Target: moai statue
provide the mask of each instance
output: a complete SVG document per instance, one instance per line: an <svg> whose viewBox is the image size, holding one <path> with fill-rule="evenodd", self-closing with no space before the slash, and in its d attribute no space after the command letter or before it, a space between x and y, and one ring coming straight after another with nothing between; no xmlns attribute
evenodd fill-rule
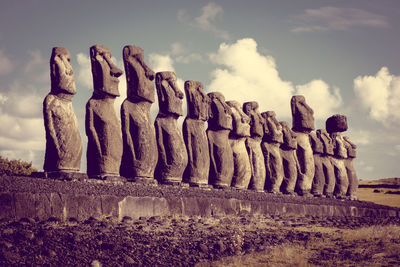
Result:
<svg viewBox="0 0 400 267"><path fill-rule="evenodd" d="M98 178L102 179L108 176L119 176L119 172L123 150L121 125L114 108L114 99L120 95L118 88L119 78L124 72L112 63L110 50L105 45L95 45L90 48L90 54L94 88L93 94L86 105L86 117L85 121L86 133L88 139L87 156L87 173L89 177Z"/></svg>
<svg viewBox="0 0 400 267"><path fill-rule="evenodd" d="M208 187L208 180L210 164L210 159L207 135L204 122L208 120L209 112L209 107L210 101L208 96L204 92L202 83L197 81L185 81L185 91L187 102L187 116L183 123L182 129L188 155L188 164L184 173L184 181L190 184L188 185L199 187Z"/></svg>
<svg viewBox="0 0 400 267"><path fill-rule="evenodd" d="M76 91L72 68L70 64L70 54L68 50L62 47L53 47L50 63L51 90L44 100L43 105L44 124L46 133L46 149L43 169L46 172L79 172L80 168L82 151L82 143L77 124L77 119L74 112L72 104L72 99Z"/></svg>
<svg viewBox="0 0 400 267"><path fill-rule="evenodd" d="M184 96L183 92L178 87L176 80L176 76L174 72L165 71L156 73L156 85L159 104L159 112L155 121L155 126L159 157L156 169L156 173L160 183L166 184L177 185L181 184L183 174L188 162L188 157L183 137L176 120L183 115L182 106L182 100Z"/></svg>
<svg viewBox="0 0 400 267"><path fill-rule="evenodd" d="M357 200L356 191L357 193L358 183L358 179L355 168L353 163L353 159L356 158L356 145L351 142L349 138L350 137L345 136L343 137L345 145L345 146L347 150L347 159L345 159L345 165L347 173L349 184L347 192L347 196L352 200Z"/></svg>
<svg viewBox="0 0 400 267"><path fill-rule="evenodd" d="M283 138L283 142L280 147L280 151L282 158L282 163L284 172L284 176L283 181L281 186L281 190L284 194L295 195L295 188L297 179L299 164L297 158L296 152L297 146L297 142L296 137L290 126L288 122L282 121L280 123L282 127Z"/></svg>
<svg viewBox="0 0 400 267"><path fill-rule="evenodd" d="M120 175L126 177L128 181L135 181L145 183L156 183L154 177L154 173L158 157L157 145L154 126L151 119L150 112L151 105L154 101L154 81L155 73L144 63L144 53L141 47L133 46L125 46L123 50L123 57L126 75L127 85L127 97L121 105L121 114L123 145L123 152L120 170Z"/></svg>
<svg viewBox="0 0 400 267"><path fill-rule="evenodd" d="M280 151L280 147L283 142L283 138L282 127L276 119L275 111L268 111L261 114L265 121L265 126L264 137L261 146L264 156L265 163L266 169L266 178L265 187L268 192L276 194L280 192L280 188L283 181L284 174L281 155Z"/></svg>
<svg viewBox="0 0 400 267"><path fill-rule="evenodd" d="M310 139L311 145L313 151L314 159L315 172L314 177L312 184L312 188L311 193L316 197L322 197L325 183L325 177L322 162L322 154L324 149L322 141L318 138L316 133L311 131L309 135Z"/></svg>
<svg viewBox="0 0 400 267"><path fill-rule="evenodd" d="M296 187L296 191L301 195L305 196L309 196L312 187L312 183L314 176L315 169L314 162L313 152L311 146L309 138L309 134L314 128L314 123L313 110L306 104L305 97L301 95L297 95L292 97L291 101L292 121L292 130L296 133L297 147L296 153L299 162L298 175Z"/></svg>
<svg viewBox="0 0 400 267"><path fill-rule="evenodd" d="M249 189L260 191L264 191L266 172L264 158L261 148L261 142L264 132L264 120L258 110L259 106L257 102L253 101L251 102L247 102L243 104L243 109L244 113L250 117L250 136L246 140L246 145L249 156L251 169L251 178L249 186Z"/></svg>
<svg viewBox="0 0 400 267"><path fill-rule="evenodd" d="M333 141L330 137L328 133L325 129L318 129L316 132L317 138L319 138L323 145L323 153L319 155L322 163L322 167L324 174L324 185L323 194L328 198L332 198L336 182L334 170L331 160L331 158L334 154L333 147Z"/></svg>
<svg viewBox="0 0 400 267"><path fill-rule="evenodd" d="M210 156L210 174L209 179L211 184L216 188L226 188L231 186L232 179L234 171L234 165L232 149L229 142L229 133L232 129L232 113L230 107L225 102L224 96L218 92L207 93L211 102L210 104L207 134L209 144Z"/></svg>
<svg viewBox="0 0 400 267"><path fill-rule="evenodd" d="M345 146L345 142L341 134L343 132L347 130L347 118L343 115L337 114L330 117L326 120L326 129L329 134L333 140L334 148L334 156L330 158L334 168L334 172L336 177L336 184L334 194L337 198L345 198L348 188L349 182L345 165L345 160L347 157L347 150Z"/></svg>
<svg viewBox="0 0 400 267"><path fill-rule="evenodd" d="M232 182L231 186L238 189L247 189L249 185L251 177L251 169L249 156L246 147L245 143L246 139L250 136L250 119L243 111L240 103L236 101L227 101L226 104L231 108L232 116L232 129L229 135L229 142L231 146L233 155L234 163L234 173L232 178Z"/></svg>

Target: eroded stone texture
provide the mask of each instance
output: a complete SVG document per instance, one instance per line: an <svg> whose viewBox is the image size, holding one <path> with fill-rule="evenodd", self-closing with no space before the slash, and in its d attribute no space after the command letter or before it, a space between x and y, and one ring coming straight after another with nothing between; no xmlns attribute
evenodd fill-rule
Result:
<svg viewBox="0 0 400 267"><path fill-rule="evenodd" d="M345 115L337 114L330 117L326 120L326 129L328 133L339 132L343 132L347 130L348 128L347 122L347 118Z"/></svg>
<svg viewBox="0 0 400 267"><path fill-rule="evenodd" d="M205 128L205 121L207 121L209 114L209 107L210 101L208 96L204 92L202 83L197 81L185 81L185 91L187 102L188 112L182 127L183 135L187 150L188 156L188 163L184 175L184 181L193 186L202 186L208 184L208 180L210 164L210 159L207 135Z"/></svg>
<svg viewBox="0 0 400 267"><path fill-rule="evenodd" d="M207 134L209 143L210 157L210 172L209 181L214 187L219 188L229 187L231 185L234 169L233 155L231 147L229 143L229 133L232 129L232 113L230 107L225 102L224 96L218 92L212 92L208 94L211 102L210 104Z"/></svg>
<svg viewBox="0 0 400 267"><path fill-rule="evenodd" d="M306 104L304 96L298 95L292 97L291 101L292 121L292 129L296 132L298 146L296 152L299 163L297 183L297 192L301 195L307 195L310 193L315 170L313 153L310 142L308 134L314 129L314 123L313 110Z"/></svg>
<svg viewBox="0 0 400 267"><path fill-rule="evenodd" d="M231 108L232 114L232 124L233 128L229 135L229 142L231 146L233 155L234 163L234 172L231 186L240 189L247 189L249 185L251 176L251 169L249 157L246 147L245 143L246 139L250 136L250 119L243 111L240 103L236 101L227 101L226 104Z"/></svg>
<svg viewBox="0 0 400 267"><path fill-rule="evenodd" d="M297 179L297 171L299 163L298 162L296 152L297 146L297 142L295 134L290 128L289 123L282 121L280 123L282 127L283 138L283 142L280 147L280 152L281 152L284 175L283 181L281 187L281 191L285 194L289 194L294 195L295 188Z"/></svg>
<svg viewBox="0 0 400 267"><path fill-rule="evenodd" d="M358 179L355 168L353 163L353 159L356 158L356 150L357 146L353 143L351 141L349 137L345 136L343 137L345 146L347 150L347 158L345 161L345 165L347 173L349 184L347 192L347 196L349 196L351 200L355 200L357 199L356 192L357 194L358 183Z"/></svg>
<svg viewBox="0 0 400 267"><path fill-rule="evenodd" d="M77 119L74 112L72 104L72 99L76 92L73 71L70 62L70 54L68 50L62 47L53 47L50 63L51 91L44 100L43 107L44 124L46 133L46 148L44 164L43 168L45 172L61 171L62 172L78 172L80 169L82 150L82 143L77 124Z"/></svg>
<svg viewBox="0 0 400 267"><path fill-rule="evenodd" d="M251 171L251 177L249 185L249 189L260 191L264 191L266 172L264 158L261 148L261 142L264 132L264 120L258 110L259 106L257 102L253 101L251 102L247 102L243 104L243 111L249 116L250 120L250 137L246 138L246 146L248 153L250 161Z"/></svg>
<svg viewBox="0 0 400 267"><path fill-rule="evenodd" d="M156 171L157 177L161 183L172 184L177 184L181 183L183 174L188 162L188 157L183 137L176 120L183 115L182 106L183 93L178 87L176 80L176 76L174 72L165 71L167 72L158 72L156 75L156 85L159 104L159 112L155 121L155 127L159 156Z"/></svg>
<svg viewBox="0 0 400 267"><path fill-rule="evenodd" d="M343 138L339 132L335 132L330 134L331 138L333 139L334 145L334 155L331 159L332 164L334 168L334 171L336 179L336 183L335 187L334 194L337 198L341 198L345 197L348 189L349 182L345 165L345 160L347 157L347 150L345 146Z"/></svg>
<svg viewBox="0 0 400 267"><path fill-rule="evenodd" d="M123 50L123 57L126 75L127 85L127 97L121 105L121 116L123 143L123 153L120 171L121 176L125 176L130 181L154 182L154 173L158 157L157 145L154 125L151 120L150 111L151 106L154 101L154 81L155 73L144 63L144 52L140 47L134 46L125 46Z"/></svg>
<svg viewBox="0 0 400 267"><path fill-rule="evenodd" d="M313 150L314 160L315 171L314 178L313 180L311 193L315 196L317 197L321 197L323 195L323 191L325 183L325 177L323 168L322 161L323 145L322 141L318 138L315 132L311 132L309 135L312 149Z"/></svg>
<svg viewBox="0 0 400 267"><path fill-rule="evenodd" d="M106 176L118 176L120 167L123 150L122 140L121 125L114 108L114 104L115 98L119 96L118 86L119 82L118 77L122 75L123 71L113 64L110 51L105 45L95 45L90 48L90 52L94 89L93 95L86 104L86 118L85 120L86 134L88 138L87 157L87 173L89 177L95 177L102 178Z"/></svg>
<svg viewBox="0 0 400 267"><path fill-rule="evenodd" d="M317 136L321 141L323 145L323 152L320 157L321 157L323 172L324 170L324 185L323 194L327 196L329 198L333 196L333 194L336 182L333 165L332 166L331 158L334 154L333 149L333 141L325 129L318 129L316 132Z"/></svg>
<svg viewBox="0 0 400 267"><path fill-rule="evenodd" d="M282 127L276 119L275 112L271 111L261 113L265 121L264 134L261 146L263 153L265 162L266 170L266 176L265 189L272 193L279 193L281 185L283 181L284 174L281 155L280 150L280 146L283 142L283 138Z"/></svg>

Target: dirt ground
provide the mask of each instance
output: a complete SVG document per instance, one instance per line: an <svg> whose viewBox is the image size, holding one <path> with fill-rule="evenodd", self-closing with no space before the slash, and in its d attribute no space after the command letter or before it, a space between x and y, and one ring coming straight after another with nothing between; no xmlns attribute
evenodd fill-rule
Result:
<svg viewBox="0 0 400 267"><path fill-rule="evenodd" d="M400 236L389 232L394 231L400 233L400 218L359 218L347 217L337 218L299 217L294 215L278 216L254 216L247 214L233 217L161 217L141 218L137 220L126 218L121 222L105 218L101 220L91 219L84 222L70 221L63 223L54 219L38 222L26 219L12 222L8 221L0 221L0 266L7 266L125 266L290 266L344 266L348 265L385 266L400 266ZM376 237L367 231L387 233Z"/></svg>

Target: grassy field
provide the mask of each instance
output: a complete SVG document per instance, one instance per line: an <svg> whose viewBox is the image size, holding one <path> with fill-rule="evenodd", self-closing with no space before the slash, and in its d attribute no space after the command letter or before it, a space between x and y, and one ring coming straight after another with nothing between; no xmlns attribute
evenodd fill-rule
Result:
<svg viewBox="0 0 400 267"><path fill-rule="evenodd" d="M390 206L395 207L400 207L400 194L386 194L387 191L400 191L400 189L391 189L380 187L376 188L358 188L357 195L360 200L373 202L378 204ZM391 179L369 180L364 180L359 182L360 185L375 185L396 184L400 184L399 178L393 178ZM377 190L381 191L377 193L373 191Z"/></svg>

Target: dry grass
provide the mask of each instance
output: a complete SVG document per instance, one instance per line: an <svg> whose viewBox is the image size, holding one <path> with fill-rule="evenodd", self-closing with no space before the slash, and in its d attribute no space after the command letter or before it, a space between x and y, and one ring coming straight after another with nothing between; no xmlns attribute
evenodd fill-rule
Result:
<svg viewBox="0 0 400 267"><path fill-rule="evenodd" d="M364 201L368 201L383 205L385 205L395 207L399 207L400 209L400 195L394 194L385 194L384 192L388 191L389 189L384 189L378 188L383 191L379 193L374 193L375 188L358 188L357 193L358 199ZM392 192L396 190L390 189Z"/></svg>

